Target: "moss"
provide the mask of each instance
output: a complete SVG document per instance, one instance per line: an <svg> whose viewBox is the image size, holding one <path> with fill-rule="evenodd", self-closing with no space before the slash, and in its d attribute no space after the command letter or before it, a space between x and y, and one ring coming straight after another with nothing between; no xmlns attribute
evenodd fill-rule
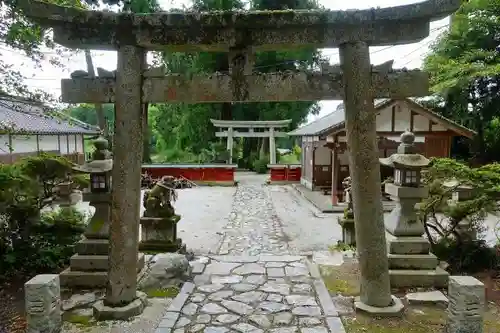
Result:
<svg viewBox="0 0 500 333"><path fill-rule="evenodd" d="M105 223L105 221L103 220L97 220L93 222L91 222L90 229L92 233L98 233L102 228Z"/></svg>
<svg viewBox="0 0 500 333"><path fill-rule="evenodd" d="M70 314L66 319L67 322L74 324L85 326L92 326L96 323L95 322L92 317L82 315L74 314Z"/></svg>
<svg viewBox="0 0 500 333"><path fill-rule="evenodd" d="M171 288L161 289L154 289L146 290L145 293L149 296L147 297L156 298L171 298L175 297L179 293L179 289L175 287L169 287Z"/></svg>

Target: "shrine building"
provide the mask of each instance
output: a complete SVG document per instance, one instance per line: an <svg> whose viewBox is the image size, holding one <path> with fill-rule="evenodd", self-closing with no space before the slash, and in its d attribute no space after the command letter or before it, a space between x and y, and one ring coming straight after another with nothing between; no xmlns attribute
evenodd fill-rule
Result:
<svg viewBox="0 0 500 333"><path fill-rule="evenodd" d="M453 137L463 136L471 139L475 132L444 117L424 107L411 99L380 99L375 101L377 138L378 137L379 157L387 157L396 152L400 135L407 129L415 134L415 143L421 154L427 157L449 157ZM349 176L349 163L346 148L345 113L342 103L335 111L287 134L300 138L302 152L301 165L301 184L311 190L331 190L332 196L332 201L334 205L343 200L342 180ZM382 166L381 173L383 180L392 175L392 170L386 170Z"/></svg>

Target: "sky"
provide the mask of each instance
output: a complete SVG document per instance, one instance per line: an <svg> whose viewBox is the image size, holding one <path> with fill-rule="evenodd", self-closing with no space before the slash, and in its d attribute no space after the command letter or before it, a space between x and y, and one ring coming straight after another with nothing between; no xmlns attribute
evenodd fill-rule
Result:
<svg viewBox="0 0 500 333"><path fill-rule="evenodd" d="M56 67L45 61L41 67L35 67L31 60L23 56L16 50L11 50L6 46L0 43L0 56L5 62L13 65L20 70L27 78L27 84L31 87L41 89L52 94L56 97L60 97L60 79L69 78L69 73L79 69L87 70L83 51L63 60L64 68ZM410 69L421 67L423 59L429 51L429 47L436 38L448 28L449 18L431 22L429 37L418 43L394 46L376 47L370 47L371 63L375 65L393 59L395 68L405 67ZM329 0L318 0L321 5L331 10L364 9L374 7L390 7L420 2L424 0L351 0L347 1ZM117 58L116 51L92 51L94 66L112 70L116 69ZM321 110L319 115L309 115L308 123L335 110L340 101L320 101ZM189 6L190 0L158 0L164 10L174 7ZM328 57L332 64L339 63L338 49L322 49L323 55ZM50 50L46 53L50 58Z"/></svg>

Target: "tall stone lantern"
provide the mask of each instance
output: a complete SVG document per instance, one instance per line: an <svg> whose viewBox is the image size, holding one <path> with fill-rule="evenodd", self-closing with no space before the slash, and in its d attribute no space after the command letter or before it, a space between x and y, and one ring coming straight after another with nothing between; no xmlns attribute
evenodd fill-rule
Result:
<svg viewBox="0 0 500 333"><path fill-rule="evenodd" d="M401 136L401 142L397 149L397 153L385 158L380 159L380 164L394 168L394 183L385 183L385 191L397 205L385 219L385 226L388 233L388 254L391 284L392 287L443 287L447 285L448 276L447 272L439 268L437 257L430 252L430 242L423 236L425 231L423 222L418 215L415 205L428 196L428 188L421 184L421 171L429 165L430 161L419 153L415 144L415 135L407 130Z"/></svg>
<svg viewBox="0 0 500 333"><path fill-rule="evenodd" d="M95 212L85 230L83 239L76 244L76 254L71 257L70 262L70 267L60 274L60 282L62 286L85 288L105 287L107 282L109 242L110 209L111 199L111 180L110 174L113 164L111 153L108 149L108 142L104 138L100 137L93 142L95 149L92 155L92 161L80 166L75 166L74 170L78 172L90 174L90 192L83 193L84 201L88 201L90 206L95 207Z"/></svg>
<svg viewBox="0 0 500 333"><path fill-rule="evenodd" d="M95 212L88 225L84 234L89 239L107 239L109 235L110 214L111 194L111 173L113 165L113 161L111 153L108 149L108 141L101 136L93 142L95 149L92 155L92 161L76 167L74 169L80 172L90 174L90 192L84 194L84 200L89 201L89 205L95 207Z"/></svg>

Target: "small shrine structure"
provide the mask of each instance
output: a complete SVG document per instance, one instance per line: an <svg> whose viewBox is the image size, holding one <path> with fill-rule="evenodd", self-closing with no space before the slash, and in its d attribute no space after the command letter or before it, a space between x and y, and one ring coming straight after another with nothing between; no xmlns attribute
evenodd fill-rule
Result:
<svg viewBox="0 0 500 333"><path fill-rule="evenodd" d="M209 103L332 100L344 99L345 111L345 127L351 171L356 241L359 256L361 294L356 307L375 314L399 314L403 306L391 293L387 252L381 200L381 180L373 98L399 98L426 96L429 90L428 76L423 71L371 66L369 47L419 42L430 34L429 22L450 15L459 8L463 0L431 0L390 8L375 8L359 10L309 10L241 11L136 14L95 11L65 7L35 0L19 0L15 4L27 17L53 29L54 42L72 48L114 50L118 52L117 69L95 78L82 71L61 82L62 101L69 103L115 103L115 108L111 208L109 269L105 303L109 311L123 312L123 307L132 306L139 311L137 287L138 232L140 215L141 166L145 120L144 104L159 102ZM253 74L254 52L302 47L339 48L340 63L327 72L306 71ZM147 69L146 49L152 50L202 52L228 52L230 74L220 74L186 76L170 73L166 76L164 69Z"/></svg>
<svg viewBox="0 0 500 333"><path fill-rule="evenodd" d="M275 137L287 137L286 132L274 131L278 128L285 128L291 123L291 119L275 121L247 121L225 120L219 120L211 119L211 121L214 126L223 130L215 133L217 137L227 137L227 149L229 153L229 159L228 164L233 164L233 138L239 138L243 137L248 138L269 138L269 147L270 159L269 164L276 164L276 152ZM239 129L245 129L240 131Z"/></svg>

